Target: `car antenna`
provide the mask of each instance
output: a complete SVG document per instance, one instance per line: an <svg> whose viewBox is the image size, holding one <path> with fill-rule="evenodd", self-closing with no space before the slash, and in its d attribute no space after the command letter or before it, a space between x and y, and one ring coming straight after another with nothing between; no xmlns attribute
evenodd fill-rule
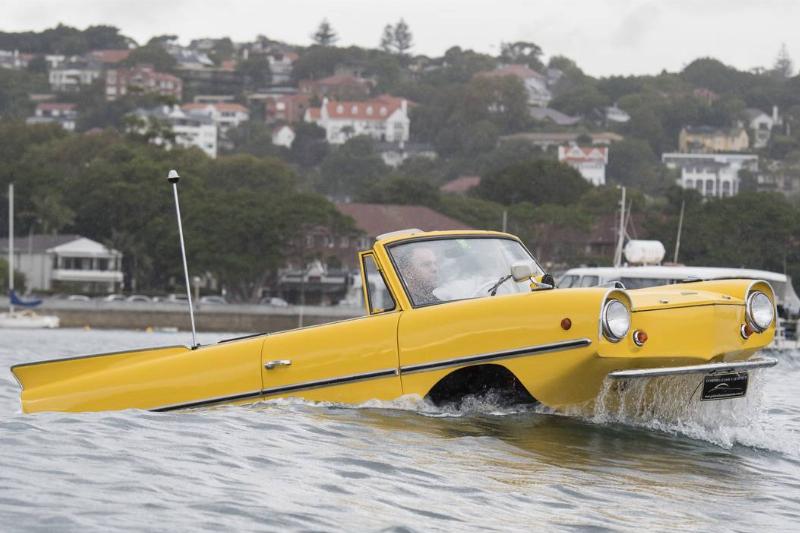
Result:
<svg viewBox="0 0 800 533"><path fill-rule="evenodd" d="M196 334L193 308L185 249L178 195L177 185L180 177L175 169L169 171L167 179L173 187L180 242L183 264L188 302L192 333L192 350L196 349L199 345L196 340Z"/></svg>

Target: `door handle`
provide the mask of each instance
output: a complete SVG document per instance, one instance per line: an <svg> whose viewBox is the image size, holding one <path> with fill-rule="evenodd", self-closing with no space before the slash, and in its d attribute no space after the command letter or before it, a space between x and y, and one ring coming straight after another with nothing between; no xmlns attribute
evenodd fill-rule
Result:
<svg viewBox="0 0 800 533"><path fill-rule="evenodd" d="M291 360L273 360L265 363L264 366L265 369L270 370L275 368L279 366L291 366L292 363Z"/></svg>

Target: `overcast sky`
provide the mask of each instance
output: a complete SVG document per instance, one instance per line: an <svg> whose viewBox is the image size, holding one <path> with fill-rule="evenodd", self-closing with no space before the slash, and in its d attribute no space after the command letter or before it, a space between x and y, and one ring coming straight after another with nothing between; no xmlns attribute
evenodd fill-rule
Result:
<svg viewBox="0 0 800 533"><path fill-rule="evenodd" d="M800 2L793 0L481 0L406 0L402 2L373 0L211 0L4 0L1 31L39 31L62 23L80 28L98 24L114 25L141 43L158 34L177 34L185 44L193 38L229 36L236 41L251 40L258 34L300 45L310 44L310 34L325 16L340 36L339 45L377 46L383 26L404 17L413 32L415 54L440 55L451 45L496 54L501 42L522 40L536 42L546 55L567 55L589 74L600 76L615 74L644 74L678 70L697 57L712 56L740 69L772 65L783 42L797 65L800 60Z"/></svg>

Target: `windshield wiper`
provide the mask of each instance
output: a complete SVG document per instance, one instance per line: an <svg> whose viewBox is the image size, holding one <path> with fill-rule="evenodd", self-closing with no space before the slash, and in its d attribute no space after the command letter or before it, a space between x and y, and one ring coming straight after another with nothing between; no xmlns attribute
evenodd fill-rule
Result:
<svg viewBox="0 0 800 533"><path fill-rule="evenodd" d="M489 292L491 296L495 296L499 286L506 282L507 280L511 279L512 275L510 274L502 277L486 292Z"/></svg>

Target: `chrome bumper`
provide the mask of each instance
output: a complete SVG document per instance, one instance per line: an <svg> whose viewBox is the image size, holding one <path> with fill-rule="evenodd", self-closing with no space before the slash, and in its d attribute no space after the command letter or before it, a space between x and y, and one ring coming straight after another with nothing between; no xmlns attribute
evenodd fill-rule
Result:
<svg viewBox="0 0 800 533"><path fill-rule="evenodd" d="M764 357L745 361L707 364L646 369L620 370L609 373L608 377L614 379L625 379L644 378L702 373L703 374L724 371L745 371L760 368L765 368L775 366L778 362L775 358Z"/></svg>

